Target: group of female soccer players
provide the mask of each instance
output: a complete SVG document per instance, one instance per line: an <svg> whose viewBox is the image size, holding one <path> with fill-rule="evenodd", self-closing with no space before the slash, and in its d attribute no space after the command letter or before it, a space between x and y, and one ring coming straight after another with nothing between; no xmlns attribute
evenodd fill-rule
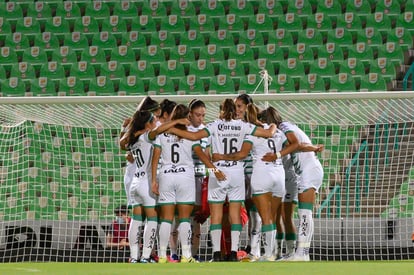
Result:
<svg viewBox="0 0 414 275"><path fill-rule="evenodd" d="M241 210L245 204L250 213L251 239L249 254L244 258L249 261L273 261L278 259L308 262L310 245L313 234L312 211L316 193L322 183L323 173L322 167L315 154L324 149L321 145L313 146L306 134L293 124L283 121L279 113L272 106L260 111L248 95L241 95L234 99L226 99L221 103L219 116L215 121L203 125L207 106L200 100L194 99L187 105L161 104L175 108L163 108L148 96L144 99L133 116L124 121L120 141L121 148L128 151L127 157L128 161L124 180L129 204L133 209L129 235L131 262L155 262L151 255L158 239L158 263L168 263L167 246L175 246L170 233L175 231L174 220L177 225L178 237L181 247L181 262L197 262L196 256L201 225L191 216L201 205L201 185L208 171L208 201L210 213L210 234L213 251L212 261L222 261L222 226L225 222L230 224L231 249L227 259L231 261L239 260L237 254L242 227ZM298 235L292 219L294 206L299 199L299 230ZM144 225L142 254L139 250L138 240ZM286 238L286 255L282 258L281 241ZM228 206L228 217L222 214L224 205ZM261 239L264 253L261 257Z"/></svg>

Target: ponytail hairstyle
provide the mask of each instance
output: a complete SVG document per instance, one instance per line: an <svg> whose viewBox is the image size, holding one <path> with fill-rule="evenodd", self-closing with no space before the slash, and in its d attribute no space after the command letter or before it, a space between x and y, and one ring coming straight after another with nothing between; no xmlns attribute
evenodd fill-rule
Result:
<svg viewBox="0 0 414 275"><path fill-rule="evenodd" d="M158 102L152 99L151 97L147 96L138 104L137 111L145 111L154 112L160 109L161 108Z"/></svg>
<svg viewBox="0 0 414 275"><path fill-rule="evenodd" d="M251 103L249 103L248 105L247 103L246 117L246 121L257 126L263 127L263 124L258 118L259 109L258 108L255 104Z"/></svg>
<svg viewBox="0 0 414 275"><path fill-rule="evenodd" d="M160 117L163 117L165 113L167 113L169 117L170 116L174 108L177 104L177 103L168 99L164 99L160 104L161 112Z"/></svg>
<svg viewBox="0 0 414 275"><path fill-rule="evenodd" d="M154 118L153 114L149 111L136 111L133 116L128 126L127 125L128 130L126 134L128 137L128 144L131 145L135 143L136 143L139 138L139 136L135 136L135 132L145 129L148 122L152 122Z"/></svg>
<svg viewBox="0 0 414 275"><path fill-rule="evenodd" d="M205 103L201 100L197 99L192 99L194 100L191 100L188 106L190 111L190 112L197 108L202 107L206 108L206 107Z"/></svg>
<svg viewBox="0 0 414 275"><path fill-rule="evenodd" d="M220 113L221 120L222 119L226 121L229 121L233 119L236 119L237 116L236 111L236 106L233 100L228 98L229 99L225 99L220 106L221 115Z"/></svg>
<svg viewBox="0 0 414 275"><path fill-rule="evenodd" d="M174 120L184 118L188 118L188 117L190 110L188 107L183 104L180 104L176 105L172 113L171 121L172 120ZM174 126L175 128L183 130L185 130L188 128L184 125L180 124Z"/></svg>
<svg viewBox="0 0 414 275"><path fill-rule="evenodd" d="M241 100L245 105L252 104L253 104L253 100L249 95L244 93L245 94L239 94L236 98L235 100Z"/></svg>
<svg viewBox="0 0 414 275"><path fill-rule="evenodd" d="M280 114L274 107L271 106L269 107L261 112L260 112L259 116L259 120L268 124L274 123L278 127L283 121L283 120Z"/></svg>

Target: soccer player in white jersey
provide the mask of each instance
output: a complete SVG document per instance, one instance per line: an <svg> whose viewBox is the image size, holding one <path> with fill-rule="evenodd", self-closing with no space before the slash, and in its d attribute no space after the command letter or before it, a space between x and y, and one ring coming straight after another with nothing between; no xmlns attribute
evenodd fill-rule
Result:
<svg viewBox="0 0 414 275"><path fill-rule="evenodd" d="M140 256L140 246L139 241L140 233L143 223L142 219L142 215L133 215L132 216L128 234L130 250L130 260L132 263L137 262ZM126 192L128 208L133 208L134 201L131 195L130 188L136 172L137 168L133 157L131 152L127 150L126 157L126 164L124 176L124 187ZM137 108L137 111L148 111L152 112L157 119L161 113L161 109L159 104L154 100L151 97L147 96L140 103ZM120 141L127 131L132 118L129 117L124 120L121 130L120 137Z"/></svg>
<svg viewBox="0 0 414 275"><path fill-rule="evenodd" d="M147 221L144 227L143 246L143 250L140 262L144 263L151 262L150 255L155 241L157 228L157 214L155 210L156 200L150 189L150 162L153 147L151 142L155 139L156 135L179 123L186 124L189 122L185 119L166 123L156 128L157 119L150 111L136 111L129 125L127 131L120 141L120 147L124 150L128 149L132 153L137 169L129 190L133 205L133 220L142 223L142 215L145 214ZM131 251L131 257L137 257L138 251ZM137 262L138 258L132 258L130 262Z"/></svg>
<svg viewBox="0 0 414 275"><path fill-rule="evenodd" d="M261 160L262 156L269 152L277 152L281 150L283 143L286 138L281 131L277 131L273 136L268 139L247 135L240 151L235 153L227 154L212 154L213 161L226 160L239 160L243 159L251 153L253 164L253 168L251 180L252 199L258 210L262 222L261 231L263 235L264 243L264 255L259 258L255 255L250 253L248 257L249 261L274 261L275 239L276 230L275 225L275 214L280 206L285 190L284 182L285 178L283 165L281 159L271 162L266 162ZM257 108L252 104L248 104L247 109L247 121L268 130L270 124L274 122L265 118L260 122L257 118Z"/></svg>
<svg viewBox="0 0 414 275"><path fill-rule="evenodd" d="M181 245L182 252L181 263L196 262L191 253L191 242L192 234L190 222L190 218L195 200L195 177L193 159L192 155L194 151L197 155L207 166L215 171L215 175L223 181L226 177L212 164L202 149L198 141L196 142L181 138L174 135L166 133L158 136L154 143L154 154L152 160L152 191L159 196L158 203L160 210L159 248L159 263L167 263L167 254L166 256L168 242L171 231L171 227L174 216L175 209L177 206L179 223L178 230L178 235ZM187 118L189 113L189 108L183 104L179 104L174 109L172 119ZM159 184L157 181L157 170L156 166L161 158L161 166L159 172ZM174 127L185 130L187 126L179 125Z"/></svg>
<svg viewBox="0 0 414 275"><path fill-rule="evenodd" d="M253 170L252 163L253 161L250 153L244 160L244 166L245 180L246 192L245 207L249 216L248 231L249 243L245 249L249 256L253 256L259 259L261 252L261 227L262 223L258 212L256 207L253 202L252 197L251 187L250 186L252 171ZM247 94L239 94L235 99L236 110L237 118L246 121L247 119L247 108L248 104L253 104L253 99Z"/></svg>
<svg viewBox="0 0 414 275"><path fill-rule="evenodd" d="M314 229L313 214L313 206L315 202L316 194L322 184L323 178L323 169L321 164L314 153L323 150L323 146L313 146L309 137L297 126L289 122L284 121L278 112L274 109L273 113L278 128L284 132L288 140L288 144L282 150L275 153L267 153L263 158L264 161L274 161L281 158L287 154L291 155L292 160L298 180L298 192L299 206L298 210L299 216L299 221L297 247L295 254L290 256L285 260L298 261L310 261L309 251ZM297 150L301 150L300 144L308 144L308 148L302 152Z"/></svg>
<svg viewBox="0 0 414 275"><path fill-rule="evenodd" d="M240 209L245 197L243 162L239 161L218 161L213 164L226 174L227 179L223 181L219 180L214 176L210 174L208 186L208 199L211 213L210 220L210 231L213 248L213 261L221 261L221 251L220 242L222 229L223 204L228 197L229 205L229 214L231 225L231 248L230 261L237 261L237 253L240 235L242 229ZM173 128L168 131L174 134L192 140L199 140L211 136L211 147L212 153L227 154L240 151L244 138L247 134L265 137L270 137L275 133L276 129L274 124L268 129L258 128L254 125L243 121L236 118L236 108L233 99L225 99L221 106L220 119L208 124L205 129L193 133Z"/></svg>
<svg viewBox="0 0 414 275"><path fill-rule="evenodd" d="M201 228L201 224L204 223L206 218L197 215L201 209L201 192L202 184L206 175L205 166L203 162L199 159L197 155L193 153L194 166L195 172L195 186L196 196L194 208L193 212L194 214L191 220L192 230L192 244L191 248L193 257L197 260L200 260L198 255L200 240ZM189 119L191 124L187 128L190 132L195 132L204 128L205 129L204 120L206 113L206 106L204 102L198 99L193 99L189 104ZM208 141L207 138L204 138L199 141L201 147L204 152L207 146Z"/></svg>

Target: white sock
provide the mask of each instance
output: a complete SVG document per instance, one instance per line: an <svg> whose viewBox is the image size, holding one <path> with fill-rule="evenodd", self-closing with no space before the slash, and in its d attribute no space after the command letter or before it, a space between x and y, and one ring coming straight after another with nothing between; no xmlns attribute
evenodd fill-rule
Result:
<svg viewBox="0 0 414 275"><path fill-rule="evenodd" d="M140 230L142 226L143 222L142 221L142 217L137 215L136 219L135 221L134 216L131 220L131 222L128 233L128 237L130 250L130 258L138 260L140 255L140 248L139 244Z"/></svg>
<svg viewBox="0 0 414 275"><path fill-rule="evenodd" d="M170 255L176 254L177 256L178 254L177 250L178 246L178 234L177 227L178 227L175 217L171 226L171 231L169 241Z"/></svg>
<svg viewBox="0 0 414 275"><path fill-rule="evenodd" d="M313 236L313 232L314 226L312 215L312 211L308 209L302 209L298 208L299 219L298 240L297 245L297 249L296 254L301 255L308 255L311 242Z"/></svg>
<svg viewBox="0 0 414 275"><path fill-rule="evenodd" d="M199 251L200 242L200 238L201 232L200 233L201 228L200 224L193 219L191 219L192 233L192 241L191 245L192 255L198 255Z"/></svg>
<svg viewBox="0 0 414 275"><path fill-rule="evenodd" d="M295 253L296 249L296 240L286 240L286 254L291 254Z"/></svg>
<svg viewBox="0 0 414 275"><path fill-rule="evenodd" d="M275 250L276 243L275 239L276 231L274 228L274 227L271 223L270 225L266 225L262 226L262 233L264 241L264 252L266 257L271 257L273 254Z"/></svg>
<svg viewBox="0 0 414 275"><path fill-rule="evenodd" d="M189 258L192 256L191 253L191 242L192 234L191 227L189 219L182 219L184 220L180 220L180 223L178 229L178 234L181 246L182 252L182 256Z"/></svg>
<svg viewBox="0 0 414 275"><path fill-rule="evenodd" d="M157 228L158 224L157 221L149 220L148 219L144 229L144 235L142 258L149 258L153 249L154 245L156 241L157 233Z"/></svg>
<svg viewBox="0 0 414 275"><path fill-rule="evenodd" d="M260 216L258 212L256 211L250 211L250 218L249 222L251 222L250 242L251 250L251 254L257 257L260 257L261 253L261 230L262 224Z"/></svg>
<svg viewBox="0 0 414 275"><path fill-rule="evenodd" d="M212 244L213 252L221 251L221 241L222 229L221 224L212 224L214 225L210 225L210 232L211 240Z"/></svg>
<svg viewBox="0 0 414 275"><path fill-rule="evenodd" d="M232 224L231 227L231 251L238 251L239 245L240 236L242 229L242 225L240 224Z"/></svg>
<svg viewBox="0 0 414 275"><path fill-rule="evenodd" d="M159 257L164 258L167 256L167 248L171 231L172 226L171 222L165 221L166 220L162 221L159 230Z"/></svg>

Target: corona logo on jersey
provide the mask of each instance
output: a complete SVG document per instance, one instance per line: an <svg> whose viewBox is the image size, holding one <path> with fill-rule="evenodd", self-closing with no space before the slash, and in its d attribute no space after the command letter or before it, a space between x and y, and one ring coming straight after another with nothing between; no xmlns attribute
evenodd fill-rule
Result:
<svg viewBox="0 0 414 275"><path fill-rule="evenodd" d="M241 126L235 125L230 125L220 124L219 123L218 128L219 131L232 130L240 131L241 130Z"/></svg>

